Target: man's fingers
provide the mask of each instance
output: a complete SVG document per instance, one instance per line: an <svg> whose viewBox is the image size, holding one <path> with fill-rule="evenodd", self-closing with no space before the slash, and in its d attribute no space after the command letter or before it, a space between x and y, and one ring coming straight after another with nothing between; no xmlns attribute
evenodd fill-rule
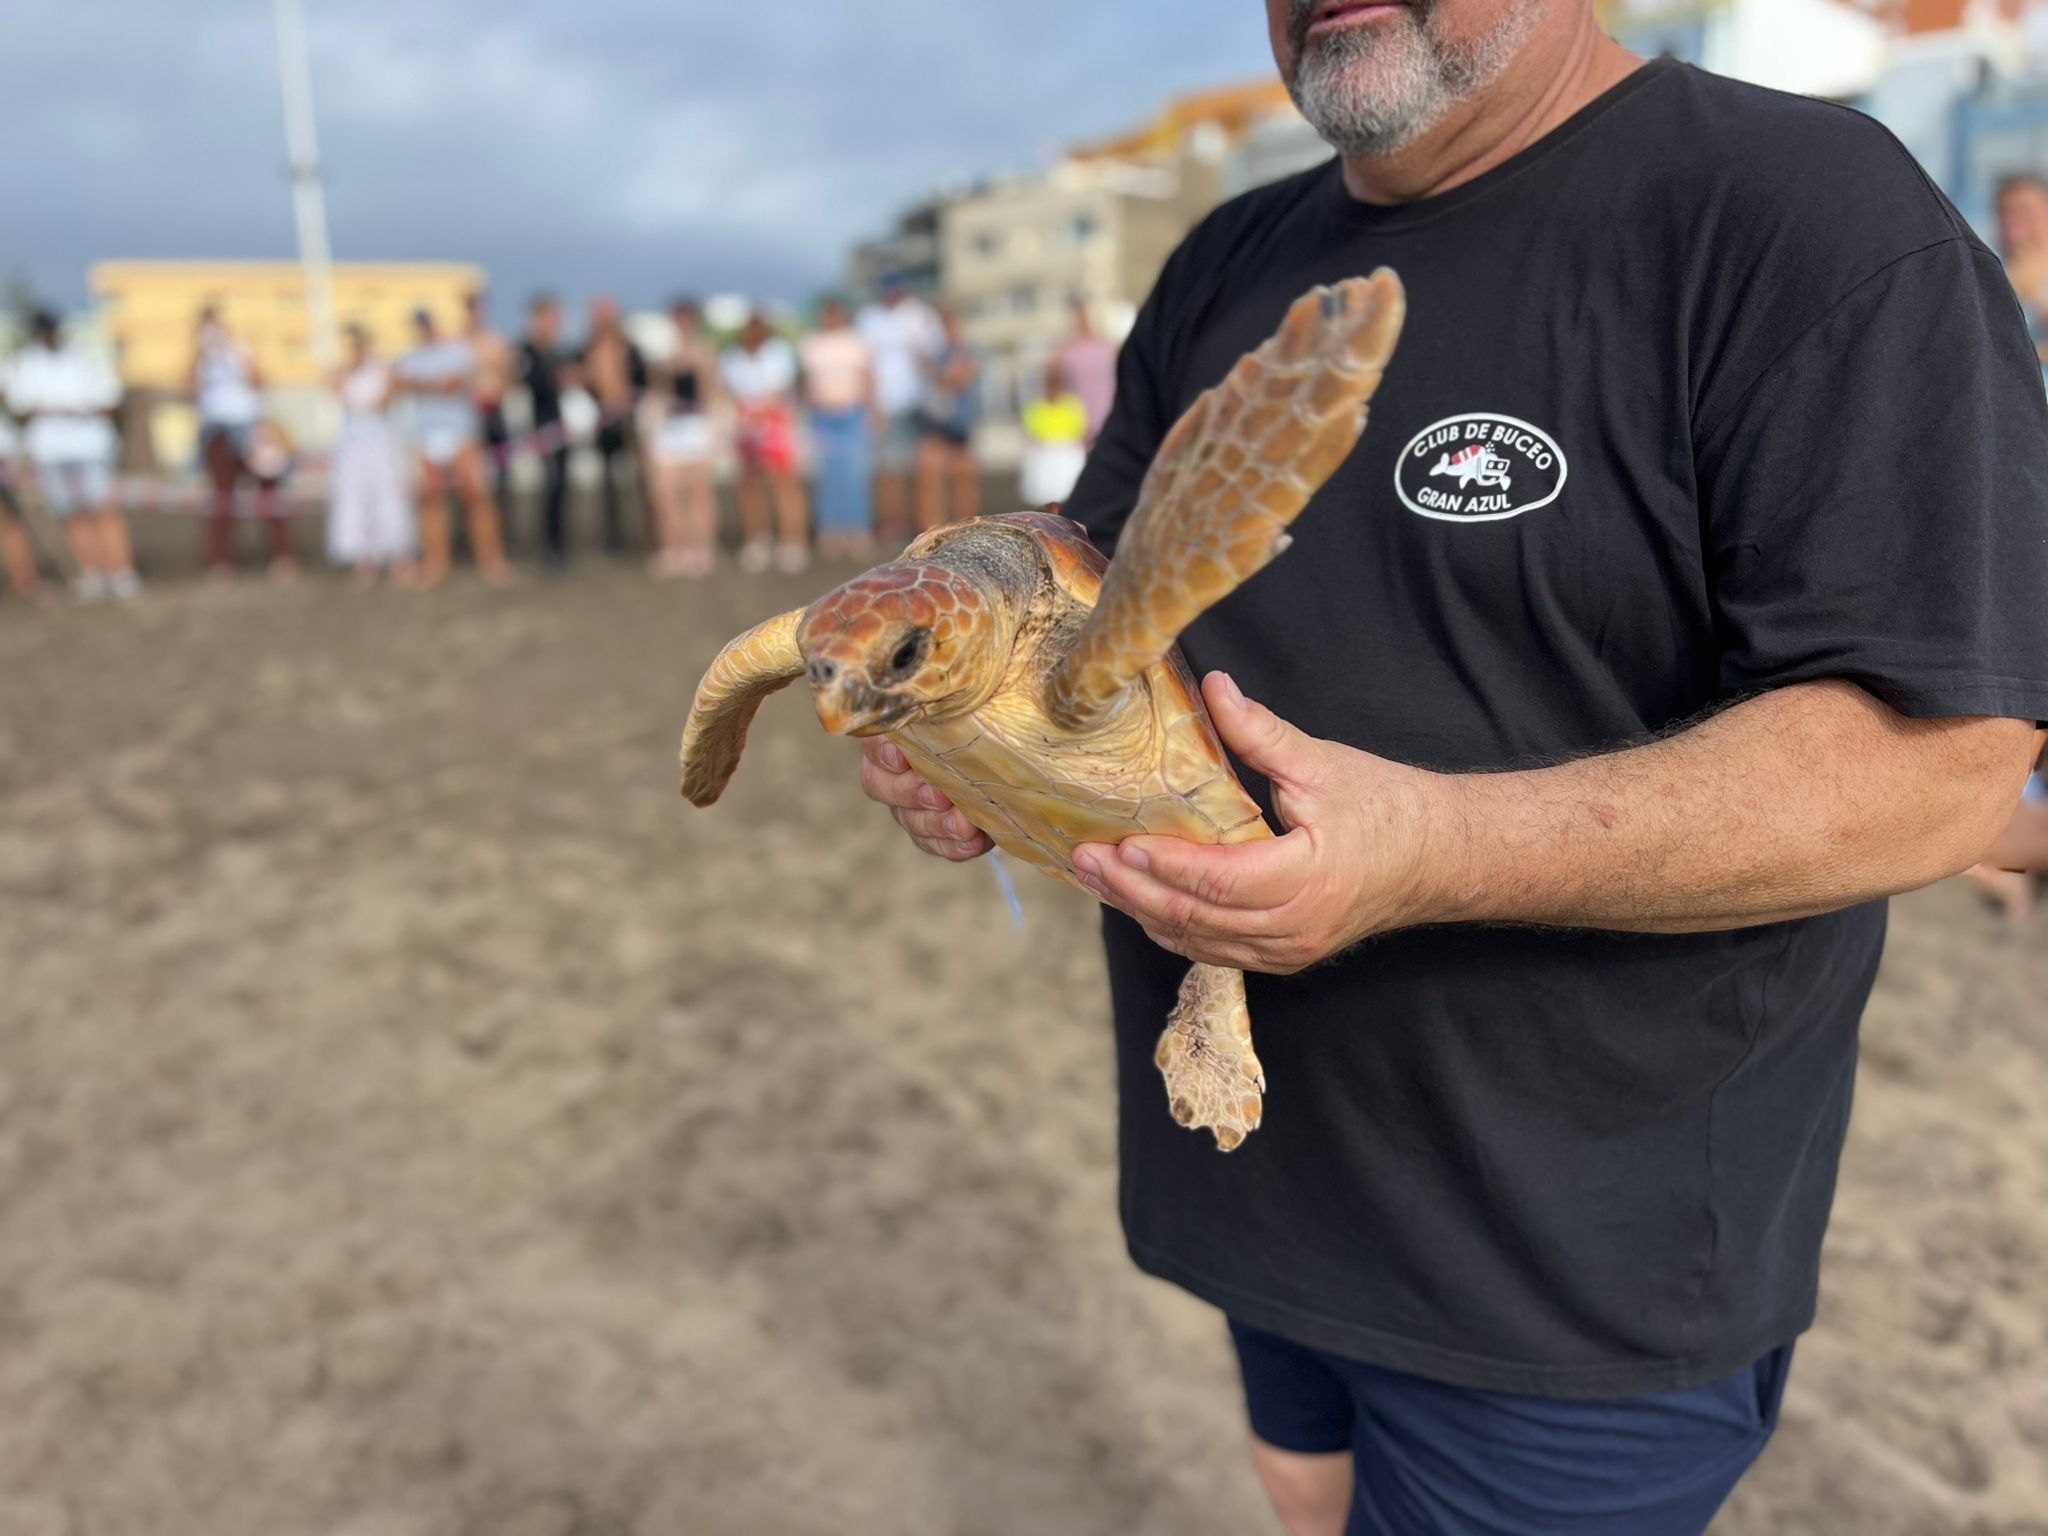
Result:
<svg viewBox="0 0 2048 1536"><path fill-rule="evenodd" d="M942 812L917 809L897 809L892 814L899 825L916 840L938 842L972 842L983 835L957 809Z"/></svg>
<svg viewBox="0 0 2048 1536"><path fill-rule="evenodd" d="M1232 845L1202 845L1171 837L1136 836L1118 845L1114 857L1120 863L1212 906L1261 911L1282 907L1301 890L1312 874L1314 851L1308 832L1298 829L1282 837Z"/></svg>
<svg viewBox="0 0 2048 1536"><path fill-rule="evenodd" d="M1228 673L1212 672L1203 679L1202 693L1223 743L1246 764L1280 784L1312 785L1320 763L1319 742L1244 695Z"/></svg>
<svg viewBox="0 0 2048 1536"><path fill-rule="evenodd" d="M1085 845L1076 852L1075 869L1094 892L1147 927L1191 941L1208 939L1247 940L1262 937L1271 931L1272 917L1268 910L1220 906L1165 883L1117 858L1114 850L1098 845Z"/></svg>
<svg viewBox="0 0 2048 1536"><path fill-rule="evenodd" d="M951 801L914 772L892 772L879 765L872 757L864 756L861 772L862 790L868 797L893 808L908 809L918 808L943 812L951 809Z"/></svg>
<svg viewBox="0 0 2048 1536"><path fill-rule="evenodd" d="M861 740L861 749L865 758L888 774L902 774L911 771L908 759L898 747L884 737L871 737Z"/></svg>

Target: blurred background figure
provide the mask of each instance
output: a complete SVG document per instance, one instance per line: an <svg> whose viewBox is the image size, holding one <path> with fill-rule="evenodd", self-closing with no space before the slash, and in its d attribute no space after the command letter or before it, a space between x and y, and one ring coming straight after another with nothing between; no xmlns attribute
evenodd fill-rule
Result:
<svg viewBox="0 0 2048 1536"><path fill-rule="evenodd" d="M1069 387L1061 364L1056 358L1046 363L1040 396L1026 404L1021 417L1027 443L1022 466L1022 496L1027 506L1042 507L1066 501L1085 465L1090 419L1084 397Z"/></svg>
<svg viewBox="0 0 2048 1536"><path fill-rule="evenodd" d="M712 473L715 442L711 413L718 386L717 352L704 332L701 311L694 300L680 299L672 303L668 312L676 334L676 347L656 371L649 450L659 548L652 565L657 576L699 577L710 574L716 561L717 507Z"/></svg>
<svg viewBox="0 0 2048 1536"><path fill-rule="evenodd" d="M420 497L417 514L421 555L420 580L429 587L444 581L452 563L449 499L460 496L479 573L494 586L509 581L497 511L484 478L476 397L477 358L467 338L442 336L430 311L421 309L413 317L416 345L396 365L394 388L408 397L420 478Z"/></svg>
<svg viewBox="0 0 2048 1536"><path fill-rule="evenodd" d="M411 582L417 537L406 489L402 443L388 413L393 383L390 367L373 353L369 333L362 325L350 325L346 334L348 358L333 378L344 412L341 436L334 451L330 474L330 505L326 531L328 559L352 570L358 585L371 585L383 570L402 583Z"/></svg>
<svg viewBox="0 0 2048 1536"><path fill-rule="evenodd" d="M42 600L43 590L34 549L15 490L20 444L19 435L5 409L4 378L0 378L0 568L4 568L8 584L17 595L33 603Z"/></svg>
<svg viewBox="0 0 2048 1536"><path fill-rule="evenodd" d="M217 306L208 303L199 313L188 385L199 420L201 462L211 488L212 506L207 528L204 563L209 576L230 577L237 566L236 533L239 487L245 478L254 484L255 511L268 536L271 549L270 572L274 579L287 579L297 571L292 535L277 497L275 481L266 486L252 471L248 458L256 426L263 416L262 375L253 354L222 322Z"/></svg>
<svg viewBox="0 0 2048 1536"><path fill-rule="evenodd" d="M2048 369L2048 180L2033 174L2011 176L2000 183L1994 196L1997 232L2008 275L2026 315L2038 352Z"/></svg>
<svg viewBox="0 0 2048 1536"><path fill-rule="evenodd" d="M861 310L856 327L870 349L873 378L875 454L874 500L881 539L894 547L909 538L912 477L915 469L926 384L925 365L941 344L939 322L929 307L909 294L900 277L884 278L878 301Z"/></svg>
<svg viewBox="0 0 2048 1536"><path fill-rule="evenodd" d="M114 474L119 444L111 416L120 402L120 383L103 363L80 347L65 345L56 316L43 311L31 316L29 344L10 361L3 379L7 409L25 423L26 449L44 506L62 524L77 568L76 595L83 602L109 597L128 602L140 593L126 520L116 497Z"/></svg>
<svg viewBox="0 0 2048 1536"><path fill-rule="evenodd" d="M739 498L744 540L738 559L742 570L756 574L773 564L786 573L795 574L808 567L808 513L802 487L798 481L794 399L798 372L796 354L787 341L773 333L765 317L758 310L749 316L736 344L726 351L721 362L721 381L735 408ZM771 548L770 503L777 544Z"/></svg>
<svg viewBox="0 0 2048 1536"><path fill-rule="evenodd" d="M874 399L873 358L869 343L850 325L847 305L834 296L820 303L818 328L802 340L799 353L814 457L818 551L824 558L868 559L874 548L874 522L870 480L869 421Z"/></svg>
<svg viewBox="0 0 2048 1536"><path fill-rule="evenodd" d="M621 469L629 468L639 476L638 447L635 420L638 402L647 388L649 375L645 358L623 329L618 304L602 295L589 304L589 334L579 356L579 383L594 399L601 413L594 445L599 456L602 476L603 538L608 553L624 553L630 545L624 521ZM633 547L644 547L644 539L633 539Z"/></svg>
<svg viewBox="0 0 2048 1536"><path fill-rule="evenodd" d="M977 516L980 502L979 468L971 442L980 412L980 363L965 337L957 309L949 305L939 308L940 343L926 364L925 403L921 414L917 464L917 517L920 530Z"/></svg>
<svg viewBox="0 0 2048 1536"><path fill-rule="evenodd" d="M1070 303L1071 330L1054 357L1066 385L1082 400L1086 416L1085 447L1091 448L1106 422L1114 401L1117 348L1095 329L1087 299L1077 295Z"/></svg>
<svg viewBox="0 0 2048 1536"><path fill-rule="evenodd" d="M562 321L559 301L544 293L530 300L526 333L513 360L518 383L525 389L529 404L530 429L535 435L542 473L540 529L544 569L556 574L566 569L568 556L566 511L567 505L569 447L562 427L562 399L568 362L561 347Z"/></svg>
<svg viewBox="0 0 2048 1536"><path fill-rule="evenodd" d="M465 336L476 358L475 395L484 447L489 463L494 499L500 514L501 539L509 549L511 542L511 523L509 430L503 406L511 384L513 364L509 342L490 326L487 294L479 289L465 295Z"/></svg>

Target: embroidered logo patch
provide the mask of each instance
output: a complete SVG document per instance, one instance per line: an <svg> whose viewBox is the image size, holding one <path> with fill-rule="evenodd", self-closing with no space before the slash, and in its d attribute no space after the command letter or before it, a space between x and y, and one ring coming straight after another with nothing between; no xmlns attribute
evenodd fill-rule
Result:
<svg viewBox="0 0 2048 1536"><path fill-rule="evenodd" d="M1512 518L1552 503L1561 494L1569 471L1565 456L1555 439L1545 431L1517 418L1482 411L1446 418L1420 432L1402 452L1396 468L1396 491L1407 508L1423 517L1452 522L1485 522Z"/></svg>

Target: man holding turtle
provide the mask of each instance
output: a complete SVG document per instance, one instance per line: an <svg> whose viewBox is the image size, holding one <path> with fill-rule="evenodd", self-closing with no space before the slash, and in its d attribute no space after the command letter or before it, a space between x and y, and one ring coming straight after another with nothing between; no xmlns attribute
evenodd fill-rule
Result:
<svg viewBox="0 0 2048 1536"><path fill-rule="evenodd" d="M1362 442L1295 527L1296 549L1184 633L1220 734L1267 798L1279 839L1214 848L1143 836L1075 860L1103 898L1122 1085L1122 1214L1133 1259L1226 1311L1244 1370L1259 1469L1293 1533L1699 1533L1772 1433L1795 1339L1808 1325L1886 897L1969 867L2003 827L2048 710L2048 416L2032 348L1998 263L1883 128L1852 112L1633 57L1599 31L1590 0L1266 0L1279 68L1337 160L1224 205L1170 260L1121 357L1115 409L1067 511L1112 547L1168 427L1311 286L1394 266L1408 285L1409 323ZM1270 1088L1265 1127L1228 1158L1160 1113L1151 1050L1186 960L1247 969ZM870 741L863 781L928 852L971 859L988 844L887 745Z"/></svg>

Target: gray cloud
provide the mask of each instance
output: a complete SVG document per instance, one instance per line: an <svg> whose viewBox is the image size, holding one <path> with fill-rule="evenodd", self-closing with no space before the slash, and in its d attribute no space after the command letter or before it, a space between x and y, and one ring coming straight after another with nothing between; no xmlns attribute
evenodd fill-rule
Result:
<svg viewBox="0 0 2048 1536"><path fill-rule="evenodd" d="M1253 75L1267 67L1260 0L1035 0L1026 6L971 0L681 0L306 0L335 248L342 259L478 259L508 295L548 283L575 295L605 287L641 303L680 289L733 288L792 298L836 278L848 243L916 194L947 178L1044 162L1059 146L1139 120L1172 91ZM23 271L42 293L77 303L89 261L110 257L287 256L293 251L268 0L12 0L0 25L0 96L11 131L0 161L0 272Z"/></svg>

